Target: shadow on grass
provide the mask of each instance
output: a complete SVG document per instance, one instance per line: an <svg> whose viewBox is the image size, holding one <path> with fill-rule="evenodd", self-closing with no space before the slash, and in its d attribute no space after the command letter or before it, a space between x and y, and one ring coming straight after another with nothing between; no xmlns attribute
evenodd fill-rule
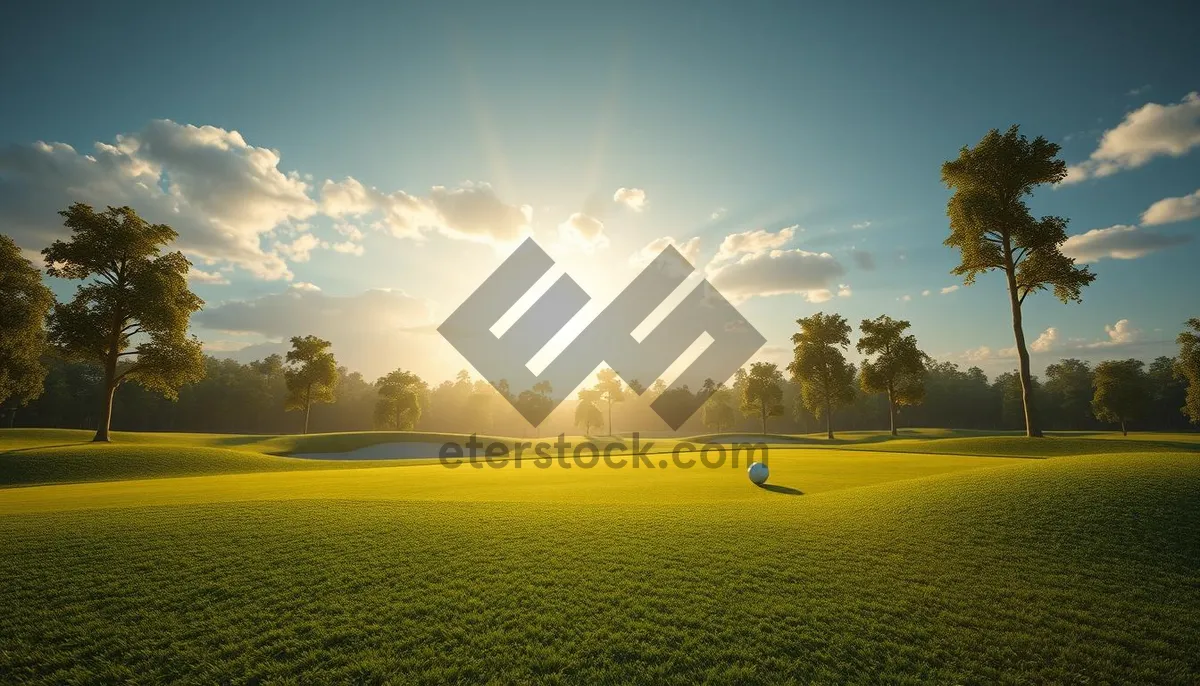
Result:
<svg viewBox="0 0 1200 686"><path fill-rule="evenodd" d="M794 496L805 494L801 490L785 486L773 484L759 484L758 487L765 490L784 495L790 495Z"/></svg>
<svg viewBox="0 0 1200 686"><path fill-rule="evenodd" d="M0 451L0 455L7 455L25 452L67 447L92 445L93 441L87 441L83 442L47 445L41 445L5 450Z"/></svg>

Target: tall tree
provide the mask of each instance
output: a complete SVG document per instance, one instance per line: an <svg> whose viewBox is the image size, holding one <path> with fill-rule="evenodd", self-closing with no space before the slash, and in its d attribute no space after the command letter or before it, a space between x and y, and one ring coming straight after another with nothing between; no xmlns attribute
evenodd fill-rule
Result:
<svg viewBox="0 0 1200 686"><path fill-rule="evenodd" d="M703 406L702 420L705 425L719 433L733 425L736 420L733 392L722 385L718 385L712 393L706 400Z"/></svg>
<svg viewBox="0 0 1200 686"><path fill-rule="evenodd" d="M401 369L397 369L378 379L375 384L378 394L375 411L376 426L400 431L413 429L422 414L423 398L427 390L425 382L415 374Z"/></svg>
<svg viewBox="0 0 1200 686"><path fill-rule="evenodd" d="M9 237L0 234L0 406L11 399L13 403L11 421L15 416L16 408L39 396L42 392L47 370L41 359L46 349L45 321L54 303L53 293L42 283L40 271L22 256L20 249Z"/></svg>
<svg viewBox="0 0 1200 686"><path fill-rule="evenodd" d="M336 360L330 350L331 343L312 335L290 338L292 349L285 354L288 366L284 373L288 392L286 403L286 410L304 410L303 434L308 432L311 408L314 403L329 403L334 401L334 390L339 378Z"/></svg>
<svg viewBox="0 0 1200 686"><path fill-rule="evenodd" d="M1155 419L1161 428L1175 431L1188 430L1188 418L1184 412L1187 402L1187 385L1185 379L1176 373L1176 359L1161 355L1147 365L1147 376L1151 398L1147 416Z"/></svg>
<svg viewBox="0 0 1200 686"><path fill-rule="evenodd" d="M608 428L609 435L615 435L612 424L612 407L615 402L622 402L625 398L624 386L616 372L610 368L602 369L597 375L598 382L595 388L601 395L607 406Z"/></svg>
<svg viewBox="0 0 1200 686"><path fill-rule="evenodd" d="M1043 394L1053 408L1049 415L1058 421L1054 423L1057 428L1076 430L1085 428L1092 419L1090 403L1093 393L1092 370L1087 362L1072 358L1068 358L1046 366L1046 380L1043 386Z"/></svg>
<svg viewBox="0 0 1200 686"><path fill-rule="evenodd" d="M979 273L998 269L1005 274L1018 360L1027 436L1042 436L1035 407L1029 355L1022 324L1022 304L1030 293L1050 288L1062 302L1081 301L1081 289L1096 278L1086 267L1079 267L1060 250L1066 239L1067 219L1052 215L1035 220L1024 200L1040 184L1056 184L1066 177L1066 164L1057 158L1060 147L1040 136L1031 142L1014 125L1003 134L993 128L974 148L963 146L957 159L942 164L942 181L955 192L946 206L951 232L944 244L961 251L961 264L952 271L971 286Z"/></svg>
<svg viewBox="0 0 1200 686"><path fill-rule="evenodd" d="M844 317L836 314L827 315L819 312L807 317L796 320L801 330L791 337L795 348L793 361L788 368L794 379L799 384L803 405L819 418L824 418L826 422L827 438L833 439L832 416L835 408L853 401L855 369L845 358L843 350L849 345L850 326Z"/></svg>
<svg viewBox="0 0 1200 686"><path fill-rule="evenodd" d="M911 326L909 321L895 320L885 314L873 320L864 318L860 326L862 335L856 347L860 353L877 356L872 360L863 361L861 384L864 391L887 394L891 435L897 436L896 417L898 405L917 405L923 400L925 393L924 377L927 355L918 348L915 336L904 332Z"/></svg>
<svg viewBox="0 0 1200 686"><path fill-rule="evenodd" d="M1186 330L1180 333L1177 339L1180 349L1180 353L1175 363L1176 374L1187 382L1187 387L1185 403L1183 410L1192 423L1200 424L1200 318L1190 318L1186 324L1191 330Z"/></svg>
<svg viewBox="0 0 1200 686"><path fill-rule="evenodd" d="M575 425L584 427L586 435L590 435L591 427L602 425L604 420L602 413L596 405L600 398L600 392L594 389L584 389L578 392L578 402L575 413Z"/></svg>
<svg viewBox="0 0 1200 686"><path fill-rule="evenodd" d="M76 203L61 213L72 234L69 241L58 240L42 251L49 276L83 281L71 302L56 304L50 318L50 340L71 357L100 364L104 372L102 401L95 441L108 441L115 390L125 381L133 381L170 399L177 399L180 386L203 378L205 369L199 340L186 335L191 314L203 307L203 301L189 290L186 279L191 264L179 251L163 254L161 250L179 235L168 225L147 223L131 207L109 208L99 214L86 204Z"/></svg>
<svg viewBox="0 0 1200 686"><path fill-rule="evenodd" d="M767 429L767 421L769 417L783 415L784 409L782 404L783 390L783 377L776 364L763 362L756 362L751 365L750 370L740 381L742 390L741 401L742 412L748 417L757 415L761 421L761 430L764 435Z"/></svg>
<svg viewBox="0 0 1200 686"><path fill-rule="evenodd" d="M1127 435L1127 422L1141 418L1150 400L1150 391L1142 360L1127 359L1116 361L1105 361L1098 364L1095 369L1093 382L1095 391L1092 403L1096 417L1102 421L1120 424L1123 435Z"/></svg>

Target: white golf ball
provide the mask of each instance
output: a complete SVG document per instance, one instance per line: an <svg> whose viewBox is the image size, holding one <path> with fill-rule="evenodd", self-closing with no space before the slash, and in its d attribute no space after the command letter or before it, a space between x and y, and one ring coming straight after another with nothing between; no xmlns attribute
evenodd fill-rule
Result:
<svg viewBox="0 0 1200 686"><path fill-rule="evenodd" d="M761 485L767 481L769 474L768 466L760 462L754 462L749 466L748 475L751 482L757 485Z"/></svg>

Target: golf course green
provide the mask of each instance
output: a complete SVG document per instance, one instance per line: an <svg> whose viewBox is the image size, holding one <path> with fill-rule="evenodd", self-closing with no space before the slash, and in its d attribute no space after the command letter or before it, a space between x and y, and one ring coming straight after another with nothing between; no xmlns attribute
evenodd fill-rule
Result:
<svg viewBox="0 0 1200 686"><path fill-rule="evenodd" d="M447 467L436 459L372 460L310 459L384 443L466 441L465 436L378 432L275 437L192 434L114 434L113 444L90 444L88 431L0 429L0 683L394 683L658 682L669 683L1197 683L1200 670L1200 434L1056 434L1043 439L944 431L844 434L836 443L809 437L769 439L770 480L761 489L748 482L745 463L707 467L677 439L658 441L646 460L617 467L507 460Z"/></svg>

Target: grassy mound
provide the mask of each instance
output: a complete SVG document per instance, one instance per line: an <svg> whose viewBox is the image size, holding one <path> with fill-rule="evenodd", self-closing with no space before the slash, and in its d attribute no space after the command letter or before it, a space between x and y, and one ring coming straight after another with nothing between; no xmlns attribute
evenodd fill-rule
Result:
<svg viewBox="0 0 1200 686"><path fill-rule="evenodd" d="M920 683L1074 682L1193 683L1200 674L1200 588L1194 583L1200 564L1200 461L1192 454L1108 455L1062 460L1001 460L829 451L829 460L959 460L998 466L895 479L865 487L806 488L802 497L752 488L741 473L713 470L559 470L532 471L431 467L327 473L363 484L360 491L314 487L302 499L216 503L159 496L104 509L17 514L21 497L67 492L57 504L66 509L89 490L118 489L129 484L86 484L0 491L0 660L0 681L43 683L132 680L365 682L408 681L763 683L784 681ZM138 486L182 490L198 482L236 492L253 480L318 478L316 472L140 481ZM794 450L772 467L785 484L817 481L808 457L825 451ZM376 476L441 474L431 487ZM599 489L609 496L588 501L578 496Z"/></svg>

